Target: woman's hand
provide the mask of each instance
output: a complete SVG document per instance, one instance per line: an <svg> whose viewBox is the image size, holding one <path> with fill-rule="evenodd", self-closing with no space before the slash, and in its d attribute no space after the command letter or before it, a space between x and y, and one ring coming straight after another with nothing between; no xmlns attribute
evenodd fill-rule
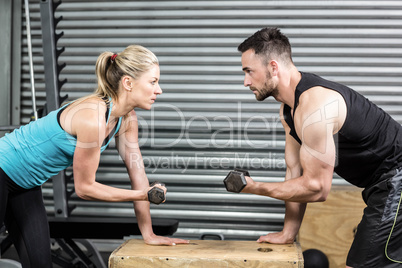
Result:
<svg viewBox="0 0 402 268"><path fill-rule="evenodd" d="M189 240L185 240L177 238L172 238L161 236L157 236L159 235L152 234L152 235L146 238L144 238L144 242L149 245L164 245L173 246L177 244L188 244L189 242Z"/></svg>
<svg viewBox="0 0 402 268"><path fill-rule="evenodd" d="M165 200L162 201L163 204L166 200L166 195L167 189L164 184L162 184L158 182L154 184L151 184L151 186L144 189L143 191L145 196L146 196L146 200L152 202L148 199L149 195L148 194L152 189L157 188L161 189L164 193ZM158 202L157 204L159 204Z"/></svg>

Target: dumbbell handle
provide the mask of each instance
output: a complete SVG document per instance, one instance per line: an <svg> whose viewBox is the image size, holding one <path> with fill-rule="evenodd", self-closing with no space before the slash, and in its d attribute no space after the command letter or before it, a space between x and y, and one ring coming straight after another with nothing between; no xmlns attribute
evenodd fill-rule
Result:
<svg viewBox="0 0 402 268"><path fill-rule="evenodd" d="M166 200L165 199L165 194L163 190L161 188L157 187L153 187L154 186L157 184L160 184L161 186L165 186L165 184L158 182L154 182L149 186L153 188L148 191L148 201L155 204L159 204Z"/></svg>
<svg viewBox="0 0 402 268"><path fill-rule="evenodd" d="M236 168L235 167L234 171L240 172L244 174L244 176L246 176L250 177L250 175L248 171L248 170Z"/></svg>

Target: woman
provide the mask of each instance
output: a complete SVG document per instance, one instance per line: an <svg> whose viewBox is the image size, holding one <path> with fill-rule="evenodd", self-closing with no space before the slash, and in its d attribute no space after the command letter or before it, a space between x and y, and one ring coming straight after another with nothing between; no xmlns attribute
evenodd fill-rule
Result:
<svg viewBox="0 0 402 268"><path fill-rule="evenodd" d="M158 60L152 52L142 46L134 45L126 48L123 52L116 54L105 52L100 55L96 64L96 73L98 80L98 87L94 94L70 103L40 119L18 129L0 139L0 223L4 221L20 257L23 267L51 267L50 240L45 208L42 200L41 185L49 178L73 164L74 181L76 194L83 199L115 202L126 201L133 201L138 224L145 243L152 244L174 245L178 243L189 243L185 240L158 236L153 233L149 206L147 194L150 189L138 143L138 124L134 108L150 109L156 98L162 91L158 83L160 74ZM95 175L99 164L100 154L107 146L112 137L116 137L116 144L120 155L124 161L131 181L132 190L115 188L96 182ZM153 187L161 188L166 194L166 188L160 184Z"/></svg>

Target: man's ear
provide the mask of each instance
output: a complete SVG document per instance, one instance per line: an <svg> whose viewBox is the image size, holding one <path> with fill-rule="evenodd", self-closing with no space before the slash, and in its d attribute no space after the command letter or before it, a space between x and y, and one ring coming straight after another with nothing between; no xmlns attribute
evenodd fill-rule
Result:
<svg viewBox="0 0 402 268"><path fill-rule="evenodd" d="M268 70L269 70L271 75L273 76L277 76L279 71L279 65L277 61L273 60L271 60L268 65Z"/></svg>

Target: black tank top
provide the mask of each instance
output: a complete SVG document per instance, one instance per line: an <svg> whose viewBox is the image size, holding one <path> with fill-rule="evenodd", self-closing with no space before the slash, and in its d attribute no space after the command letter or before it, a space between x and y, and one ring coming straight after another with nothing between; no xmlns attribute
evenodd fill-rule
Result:
<svg viewBox="0 0 402 268"><path fill-rule="evenodd" d="M319 86L327 88L336 91L342 95L346 103L347 111L346 119L341 129L334 137L337 155L336 154L335 172L349 182L360 187L367 187L379 181L382 174L401 166L402 162L402 134L401 125L380 108L360 94L350 88L340 84L326 80L316 75L308 73L301 72L302 78L296 88L293 115L291 113L291 109L288 105L284 105L284 118L290 129L290 135L295 138L298 143L303 144L295 132L293 117L301 94L312 87Z"/></svg>

